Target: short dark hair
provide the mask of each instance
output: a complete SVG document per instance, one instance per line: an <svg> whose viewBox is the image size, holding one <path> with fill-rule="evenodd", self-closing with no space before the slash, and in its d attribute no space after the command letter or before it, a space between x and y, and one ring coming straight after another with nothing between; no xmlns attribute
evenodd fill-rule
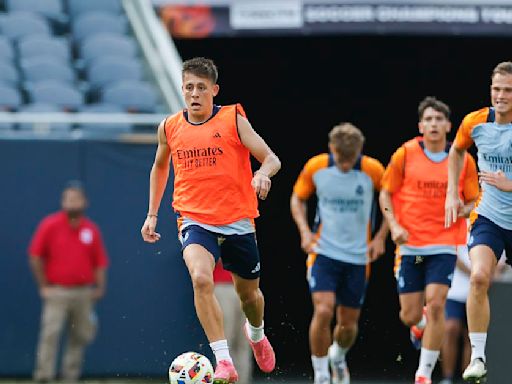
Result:
<svg viewBox="0 0 512 384"><path fill-rule="evenodd" d="M79 192L85 197L87 197L85 190L85 188L83 182L79 180L70 180L65 183L62 193L63 193L69 190L74 190Z"/></svg>
<svg viewBox="0 0 512 384"><path fill-rule="evenodd" d="M339 155L343 160L352 159L361 151L365 140L363 132L351 123L345 122L337 125L329 132L329 143L333 145Z"/></svg>
<svg viewBox="0 0 512 384"><path fill-rule="evenodd" d="M450 119L451 112L449 106L442 101L437 99L437 98L432 96L428 96L420 102L418 108L418 112L419 120L421 120L426 109L430 107L435 110L444 114L447 119Z"/></svg>
<svg viewBox="0 0 512 384"><path fill-rule="evenodd" d="M494 69L491 76L491 80L497 74L501 74L503 75L510 74L508 75L512 74L512 62L510 61L505 61L507 62L502 62L497 65Z"/></svg>
<svg viewBox="0 0 512 384"><path fill-rule="evenodd" d="M218 71L216 66L213 60L207 58L201 57L197 57L187 60L183 63L182 76L187 72L196 75L196 76L206 78L212 81L212 83L216 84L218 79Z"/></svg>

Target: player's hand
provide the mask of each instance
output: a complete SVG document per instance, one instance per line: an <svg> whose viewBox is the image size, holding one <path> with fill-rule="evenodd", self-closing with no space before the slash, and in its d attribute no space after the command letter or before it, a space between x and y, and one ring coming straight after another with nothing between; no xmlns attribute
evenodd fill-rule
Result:
<svg viewBox="0 0 512 384"><path fill-rule="evenodd" d="M53 290L53 287L49 286L42 286L41 288L40 286L39 292L41 299L48 299L50 296Z"/></svg>
<svg viewBox="0 0 512 384"><path fill-rule="evenodd" d="M158 219L154 216L148 216L145 221L142 227L141 232L143 238L145 242L153 243L157 242L160 238L161 237L159 233L155 232L157 220Z"/></svg>
<svg viewBox="0 0 512 384"><path fill-rule="evenodd" d="M409 235L406 229L404 229L401 225L397 224L393 224L395 225L390 225L390 229L391 237L393 241L396 245L400 245L406 243L408 239Z"/></svg>
<svg viewBox="0 0 512 384"><path fill-rule="evenodd" d="M92 299L95 301L102 299L105 293L105 289L101 287L95 287L92 292Z"/></svg>
<svg viewBox="0 0 512 384"><path fill-rule="evenodd" d="M512 180L507 178L503 171L499 170L496 172L487 172L483 171L478 173L480 182L484 182L497 188L502 191L508 192L512 192Z"/></svg>
<svg viewBox="0 0 512 384"><path fill-rule="evenodd" d="M379 237L374 237L370 242L368 245L367 256L367 258L370 263L376 261L380 256L384 254L385 250L385 239L383 239Z"/></svg>
<svg viewBox="0 0 512 384"><path fill-rule="evenodd" d="M459 217L459 215L464 209L464 205L462 201L458 195L447 193L445 201L445 228L449 228L451 225L456 223Z"/></svg>
<svg viewBox="0 0 512 384"><path fill-rule="evenodd" d="M313 251L313 247L315 238L315 236L310 230L306 230L302 232L301 233L301 247L305 253L309 254Z"/></svg>
<svg viewBox="0 0 512 384"><path fill-rule="evenodd" d="M255 171L251 184L257 195L261 200L265 200L270 190L271 186L271 181L269 176L260 171Z"/></svg>

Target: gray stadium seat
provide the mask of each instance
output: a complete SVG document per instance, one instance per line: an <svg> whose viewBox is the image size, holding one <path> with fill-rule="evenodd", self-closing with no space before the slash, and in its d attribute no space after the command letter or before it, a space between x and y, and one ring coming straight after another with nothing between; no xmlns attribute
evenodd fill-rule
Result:
<svg viewBox="0 0 512 384"><path fill-rule="evenodd" d="M0 20L0 26L3 35L12 40L21 38L30 35L51 35L51 30L49 26L48 21L38 14L27 12L17 11L19 12L10 12L4 15Z"/></svg>
<svg viewBox="0 0 512 384"><path fill-rule="evenodd" d="M127 58L134 58L137 54L137 45L134 39L127 36L109 33L99 33L85 38L80 46L80 54L83 60L87 62L98 57L103 57L109 55Z"/></svg>
<svg viewBox="0 0 512 384"><path fill-rule="evenodd" d="M108 134L113 133L119 133L130 132L133 130L133 126L129 124L80 124L79 127L85 131L96 133ZM95 104L90 104L82 106L80 109L81 112L95 113L124 113L123 108L117 105L104 103L99 103Z"/></svg>
<svg viewBox="0 0 512 384"><path fill-rule="evenodd" d="M72 83L75 79L75 74L74 70L69 63L55 60L52 56L40 56L22 59L20 65L25 82L35 82L45 80L59 80L63 82Z"/></svg>
<svg viewBox="0 0 512 384"><path fill-rule="evenodd" d="M32 103L45 103L54 104L66 110L76 110L84 104L84 96L72 86L63 82L52 80L47 80L34 83L28 90L29 98Z"/></svg>
<svg viewBox="0 0 512 384"><path fill-rule="evenodd" d="M73 35L76 41L80 41L86 37L99 33L104 33L125 34L127 25L126 21L122 16L118 15L101 12L91 12L78 16L72 26Z"/></svg>
<svg viewBox="0 0 512 384"><path fill-rule="evenodd" d="M63 38L41 35L34 35L30 36L26 36L18 41L18 51L21 60L38 56L50 56L55 60L60 60L66 62L70 62L71 57L70 48L66 40Z"/></svg>
<svg viewBox="0 0 512 384"><path fill-rule="evenodd" d="M103 102L115 104L120 106L126 110L136 112L154 112L158 99L156 91L149 83L142 81L133 81L125 80L105 87L102 92L101 98Z"/></svg>
<svg viewBox="0 0 512 384"><path fill-rule="evenodd" d="M22 103L22 98L19 89L10 86L5 84L0 84L0 110L6 111L13 110L17 109Z"/></svg>
<svg viewBox="0 0 512 384"><path fill-rule="evenodd" d="M14 51L11 42L5 36L1 35L0 36L0 61L3 61L12 62L14 58Z"/></svg>
<svg viewBox="0 0 512 384"><path fill-rule="evenodd" d="M47 123L35 124L24 123L19 125L18 129L23 130L31 130L38 131L45 130L66 131L70 131L72 127L71 124L63 123L55 123L45 124ZM62 109L58 106L54 104L44 103L33 103L24 105L19 108L19 112L31 112L35 113L56 112L62 112Z"/></svg>
<svg viewBox="0 0 512 384"><path fill-rule="evenodd" d="M74 17L84 13L87 13L93 11L100 11L118 14L121 12L121 5L120 0L68 0L68 7L70 14Z"/></svg>
<svg viewBox="0 0 512 384"><path fill-rule="evenodd" d="M16 86L19 81L19 74L16 68L12 63L4 61L0 61L0 82L12 86Z"/></svg>
<svg viewBox="0 0 512 384"><path fill-rule="evenodd" d="M64 14L61 0L5 0L5 4L6 8L9 12L20 11L27 11L36 13L44 16L52 20L63 22L67 21L67 16Z"/></svg>
<svg viewBox="0 0 512 384"><path fill-rule="evenodd" d="M87 76L90 83L93 88L100 87L123 80L141 80L143 76L142 66L138 59L132 59L128 60L122 57L110 56L98 58L89 64L91 65L87 69Z"/></svg>

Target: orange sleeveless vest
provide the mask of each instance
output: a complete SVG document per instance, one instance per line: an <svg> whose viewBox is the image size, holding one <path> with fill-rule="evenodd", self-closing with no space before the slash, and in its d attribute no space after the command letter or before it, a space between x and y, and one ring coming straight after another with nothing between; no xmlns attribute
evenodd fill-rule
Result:
<svg viewBox="0 0 512 384"><path fill-rule="evenodd" d="M405 158L403 183L399 191L393 194L393 208L398 222L410 233L407 245L414 246L441 245L452 245L465 244L467 234L466 219L461 218L449 228L444 228L444 209L448 176L448 158L439 163L432 162L424 152L420 144L423 139L420 136L405 143ZM462 194L468 159L466 155L459 183L460 196L463 201Z"/></svg>
<svg viewBox="0 0 512 384"><path fill-rule="evenodd" d="M165 123L165 132L172 155L174 174L173 208L181 215L204 224L217 225L225 225L244 218L254 218L258 216L257 201L256 195L251 185L252 175L249 150L240 142L237 126L237 114L246 115L240 104L223 106L216 114L204 123L197 125L189 124L182 111L168 118Z"/></svg>

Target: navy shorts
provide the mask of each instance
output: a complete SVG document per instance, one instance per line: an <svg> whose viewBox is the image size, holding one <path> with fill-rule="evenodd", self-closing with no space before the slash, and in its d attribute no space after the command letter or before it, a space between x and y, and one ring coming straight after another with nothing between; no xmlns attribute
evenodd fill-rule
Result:
<svg viewBox="0 0 512 384"><path fill-rule="evenodd" d="M466 324L467 320L466 315L466 303L450 299L446 299L445 311L446 319L453 319L458 320Z"/></svg>
<svg viewBox="0 0 512 384"><path fill-rule="evenodd" d="M366 275L366 265L357 265L337 260L321 255L317 255L314 262L308 271L308 280L311 293L325 291L336 293L336 304L358 309L362 306L364 299L367 282Z"/></svg>
<svg viewBox="0 0 512 384"><path fill-rule="evenodd" d="M504 250L506 254L508 264L512 264L512 230L504 229L485 217L479 215L472 225L468 242L468 250L478 245L485 245L491 248L495 255L497 260L499 260Z"/></svg>
<svg viewBox="0 0 512 384"><path fill-rule="evenodd" d="M223 267L233 273L245 279L257 279L260 275L260 260L255 233L251 233L242 235L223 235L209 231L197 225L191 225L183 229L181 234L182 250L187 246L191 244L198 244L202 246L214 256L215 262L220 258L222 259Z"/></svg>
<svg viewBox="0 0 512 384"><path fill-rule="evenodd" d="M399 256L401 259L397 266L396 276L399 294L407 293L420 292L424 291L426 286L433 283L442 284L446 285L450 288L453 277L456 261L456 255L446 254L435 254L437 255L417 256L407 255Z"/></svg>

